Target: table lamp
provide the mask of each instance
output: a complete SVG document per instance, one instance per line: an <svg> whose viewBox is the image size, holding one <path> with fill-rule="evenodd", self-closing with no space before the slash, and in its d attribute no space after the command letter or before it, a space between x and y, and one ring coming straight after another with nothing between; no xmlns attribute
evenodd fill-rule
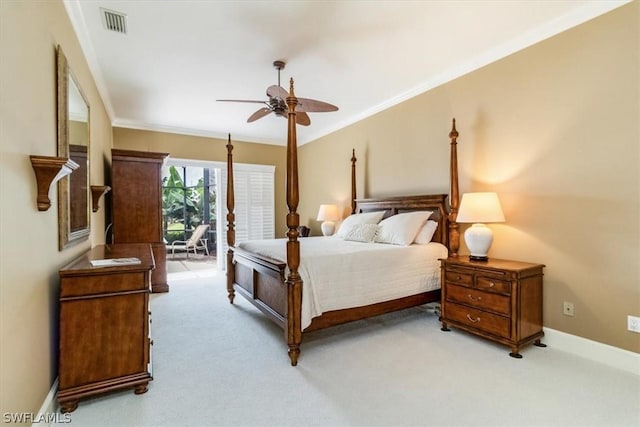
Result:
<svg viewBox="0 0 640 427"><path fill-rule="evenodd" d="M470 253L469 260L480 261L488 261L487 255L493 241L493 232L484 223L491 223L504 222L505 219L497 194L493 192L479 192L477 193L467 193L463 194L459 210L456 221L459 223L474 223L471 227L467 229L464 235L465 241Z"/></svg>
<svg viewBox="0 0 640 427"><path fill-rule="evenodd" d="M317 217L317 221L324 221L321 225L321 229L324 236L330 236L334 234L335 228L335 221L339 220L338 209L336 205L328 204L322 204L319 209Z"/></svg>

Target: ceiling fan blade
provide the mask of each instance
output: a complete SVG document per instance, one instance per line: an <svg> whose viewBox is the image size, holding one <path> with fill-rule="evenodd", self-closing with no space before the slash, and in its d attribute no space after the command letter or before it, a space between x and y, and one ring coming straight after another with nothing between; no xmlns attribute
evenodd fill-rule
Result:
<svg viewBox="0 0 640 427"><path fill-rule="evenodd" d="M255 112L248 118L247 122L252 122L261 118L267 115L273 111L270 108L264 107Z"/></svg>
<svg viewBox="0 0 640 427"><path fill-rule="evenodd" d="M217 102L233 102L252 103L258 103L265 104L269 103L267 101L253 100L245 100L227 99L218 99Z"/></svg>
<svg viewBox="0 0 640 427"><path fill-rule="evenodd" d="M296 111L305 112L326 112L337 111L338 107L328 103L316 100L304 98L297 98L299 103L296 108Z"/></svg>
<svg viewBox="0 0 640 427"><path fill-rule="evenodd" d="M309 117L305 112L299 111L300 112L296 112L296 123L300 125L307 126L309 126L311 122Z"/></svg>
<svg viewBox="0 0 640 427"><path fill-rule="evenodd" d="M268 87L266 92L269 97L274 97L279 98L284 99L285 101L289 94L287 90L286 90L282 87L277 85L273 85Z"/></svg>

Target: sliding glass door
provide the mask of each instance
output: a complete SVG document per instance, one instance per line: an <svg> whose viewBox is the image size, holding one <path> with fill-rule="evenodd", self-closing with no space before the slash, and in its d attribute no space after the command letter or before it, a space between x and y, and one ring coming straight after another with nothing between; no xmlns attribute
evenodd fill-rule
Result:
<svg viewBox="0 0 640 427"><path fill-rule="evenodd" d="M199 225L208 224L209 228L202 238L202 242L199 246L207 246L210 256L216 256L217 250L216 238L217 226L217 196L216 175L219 175L219 170L200 166L187 166L175 161L170 161L164 167L162 173L163 209L163 230L166 243L170 244L175 241L186 241L191 237L193 232Z"/></svg>

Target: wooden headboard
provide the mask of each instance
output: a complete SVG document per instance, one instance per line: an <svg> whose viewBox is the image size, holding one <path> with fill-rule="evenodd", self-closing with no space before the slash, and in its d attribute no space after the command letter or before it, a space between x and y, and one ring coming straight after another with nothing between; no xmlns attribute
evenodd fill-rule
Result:
<svg viewBox="0 0 640 427"><path fill-rule="evenodd" d="M360 213L385 210L384 218L401 213L415 211L433 211L432 219L438 222L438 226L432 240L441 243L449 249L449 233L448 220L447 201L448 195L444 194L437 194L433 195L401 196L372 199L356 199L357 209Z"/></svg>
<svg viewBox="0 0 640 427"><path fill-rule="evenodd" d="M373 199L356 199L356 162L355 149L352 150L351 165L351 213L385 210L385 217L403 212L427 210L433 211L432 219L438 221L438 226L432 240L441 243L449 249L449 256L458 257L459 243L459 226L457 222L457 214L459 203L457 154L457 139L459 135L456 129L455 117L452 122L452 128L449 134L450 142L450 160L449 177L451 198L447 201L448 195L444 194L405 196L401 196Z"/></svg>

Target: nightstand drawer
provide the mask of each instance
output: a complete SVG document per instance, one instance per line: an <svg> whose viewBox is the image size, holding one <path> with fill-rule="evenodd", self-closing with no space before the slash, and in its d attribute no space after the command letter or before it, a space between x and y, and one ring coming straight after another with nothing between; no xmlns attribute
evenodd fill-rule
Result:
<svg viewBox="0 0 640 427"><path fill-rule="evenodd" d="M469 285L473 285L473 274L464 273L456 271L447 270L445 274L445 280L456 283Z"/></svg>
<svg viewBox="0 0 640 427"><path fill-rule="evenodd" d="M493 293L485 292L470 288L449 284L446 289L446 297L448 301L456 302L479 309L485 309L494 312L506 315L510 315L510 297Z"/></svg>
<svg viewBox="0 0 640 427"><path fill-rule="evenodd" d="M485 312L453 303L449 303L446 307L446 316L447 320L454 321L472 328L482 330L491 334L506 338L510 338L510 319L502 316Z"/></svg>
<svg viewBox="0 0 640 427"><path fill-rule="evenodd" d="M498 280L491 278L478 276L476 279L476 286L480 289L486 290L488 291L507 294L511 294L511 283L507 281Z"/></svg>

